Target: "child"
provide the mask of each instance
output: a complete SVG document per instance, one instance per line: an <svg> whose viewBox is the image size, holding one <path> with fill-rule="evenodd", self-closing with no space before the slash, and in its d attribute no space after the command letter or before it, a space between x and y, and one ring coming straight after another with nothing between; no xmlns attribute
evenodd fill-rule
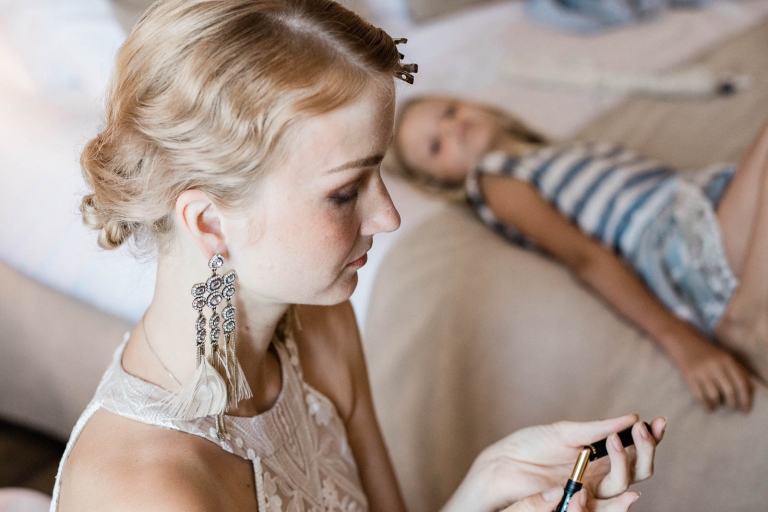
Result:
<svg viewBox="0 0 768 512"><path fill-rule="evenodd" d="M429 97L411 101L401 109L392 150L395 167L406 177L430 189L467 197L482 221L514 243L537 248L552 255L623 314L656 339L678 367L694 395L709 409L724 404L733 409L750 410L752 388L748 372L723 346L749 361L764 379L768 374L768 265L768 197L768 126L738 167L713 166L686 178L669 168L611 144L551 144L511 116L494 109L458 99Z"/></svg>

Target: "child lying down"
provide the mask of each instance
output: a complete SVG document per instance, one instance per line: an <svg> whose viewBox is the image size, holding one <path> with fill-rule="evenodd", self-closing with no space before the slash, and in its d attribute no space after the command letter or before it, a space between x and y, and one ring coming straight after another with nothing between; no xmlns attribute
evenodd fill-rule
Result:
<svg viewBox="0 0 768 512"><path fill-rule="evenodd" d="M677 366L695 397L710 410L725 405L732 409L750 410L752 392L750 369L765 381L768 374L768 236L768 124L738 165L713 165L694 173L682 173L612 144L580 142L554 145L505 112L459 99L423 96L406 104L400 112L390 156L392 168L419 186L451 196L466 198L486 225L513 243L542 250L558 260L622 314L651 335Z"/></svg>

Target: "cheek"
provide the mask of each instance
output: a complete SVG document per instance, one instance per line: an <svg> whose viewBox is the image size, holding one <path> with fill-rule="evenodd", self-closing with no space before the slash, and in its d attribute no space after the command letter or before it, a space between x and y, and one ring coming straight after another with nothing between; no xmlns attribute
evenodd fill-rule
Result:
<svg viewBox="0 0 768 512"><path fill-rule="evenodd" d="M353 208L311 205L286 202L266 225L264 235L254 249L259 261L266 263L261 265L255 277L273 298L296 303L309 303L320 298L341 279L352 272L345 272L345 265L354 249L358 231Z"/></svg>
<svg viewBox="0 0 768 512"><path fill-rule="evenodd" d="M448 148L447 155L448 164L447 168L451 169L454 173L461 169L464 169L473 158L473 152L471 146L472 145L462 144L457 141L453 141Z"/></svg>

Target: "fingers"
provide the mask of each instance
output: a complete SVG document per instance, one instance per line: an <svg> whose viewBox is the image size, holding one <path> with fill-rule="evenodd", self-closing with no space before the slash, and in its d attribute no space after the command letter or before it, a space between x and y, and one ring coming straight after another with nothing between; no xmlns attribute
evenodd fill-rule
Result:
<svg viewBox="0 0 768 512"><path fill-rule="evenodd" d="M613 432L607 439L606 446L610 461L610 472L601 480L596 493L598 497L610 497L618 495L624 492L629 486L631 477L629 457L617 434Z"/></svg>
<svg viewBox="0 0 768 512"><path fill-rule="evenodd" d="M648 479L653 475L655 451L657 440L662 439L666 425L666 418L656 418L651 424L651 432L647 429L644 423L638 421L632 428L632 435L635 448L634 471L631 467L631 459L627 451L622 445L618 435L614 433L608 437L606 445L610 461L610 471L598 484L596 495L599 498L616 496L625 492L630 484Z"/></svg>
<svg viewBox="0 0 768 512"><path fill-rule="evenodd" d="M666 429L667 425L667 417L658 417L651 421L651 432L653 436L656 440L657 444L663 439Z"/></svg>
<svg viewBox="0 0 768 512"><path fill-rule="evenodd" d="M552 512L559 502L563 495L563 488L553 488L545 492L527 497L517 502L511 506L503 510L503 512ZM579 512L587 510L583 508L577 512ZM568 510L572 510L572 506Z"/></svg>
<svg viewBox="0 0 768 512"><path fill-rule="evenodd" d="M720 391L720 394L725 404L729 409L734 410L737 408L737 403L736 388L730 377L726 367L719 367L715 377Z"/></svg>
<svg viewBox="0 0 768 512"><path fill-rule="evenodd" d="M568 445L580 447L594 442L607 437L611 434L626 429L639 420L639 417L635 414L631 414L615 418L591 422L561 422L556 424L561 436L565 440Z"/></svg>
<svg viewBox="0 0 768 512"><path fill-rule="evenodd" d="M697 380L688 381L689 388L692 392L697 401L702 405L708 410L711 410L711 407L708 402L706 398L702 388Z"/></svg>
<svg viewBox="0 0 768 512"><path fill-rule="evenodd" d="M638 422L633 428L632 433L636 449L636 454L634 476L634 482L639 482L648 479L653 473L656 441L646 427L642 422Z"/></svg>
<svg viewBox="0 0 768 512"><path fill-rule="evenodd" d="M727 370L734 385L738 407L744 412L748 412L751 410L753 389L752 386L752 381L747 371L736 364L732 365L728 365Z"/></svg>
<svg viewBox="0 0 768 512"><path fill-rule="evenodd" d="M704 400L704 404L707 409L711 411L716 409L719 405L721 400L720 398L720 394L715 384L709 375L705 375L698 382L699 387Z"/></svg>
<svg viewBox="0 0 768 512"><path fill-rule="evenodd" d="M753 389L750 377L747 371L743 368L729 355L725 355L697 370L691 387L697 397L705 406L709 410L715 410L723 403L731 410L741 410L747 412L751 409L751 405Z"/></svg>

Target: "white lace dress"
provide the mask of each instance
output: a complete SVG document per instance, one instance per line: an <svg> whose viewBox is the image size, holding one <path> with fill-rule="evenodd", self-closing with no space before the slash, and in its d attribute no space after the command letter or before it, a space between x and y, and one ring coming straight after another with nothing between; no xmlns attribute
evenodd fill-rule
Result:
<svg viewBox="0 0 768 512"><path fill-rule="evenodd" d="M75 425L60 465L53 494L51 512L57 511L62 472L72 448L86 424L96 411L102 408L115 414L144 423L200 436L229 452L252 462L255 477L259 512L356 512L368 510L367 501L360 482L358 470L347 440L346 429L333 403L325 396L304 382L295 343L290 339L285 343L277 343L276 348L282 371L282 389L273 407L260 415L248 418L225 416L228 435L222 440L217 439L214 418L208 417L192 421L182 421L167 417L159 403L169 395L168 391L129 374L121 366L125 342L117 349L111 364L105 373L93 399Z"/></svg>

